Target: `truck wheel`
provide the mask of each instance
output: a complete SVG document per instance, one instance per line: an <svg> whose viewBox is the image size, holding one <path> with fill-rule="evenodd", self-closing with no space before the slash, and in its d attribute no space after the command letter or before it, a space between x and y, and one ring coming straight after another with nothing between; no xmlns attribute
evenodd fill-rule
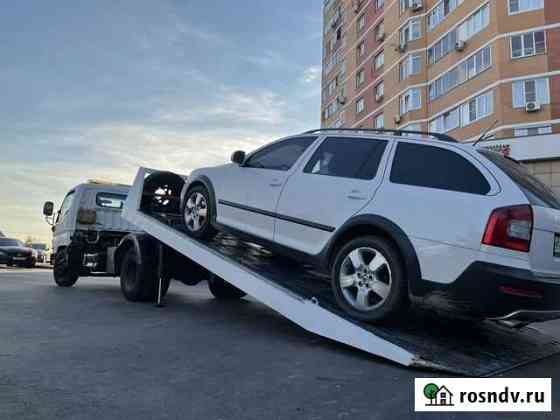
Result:
<svg viewBox="0 0 560 420"><path fill-rule="evenodd" d="M373 322L385 321L395 317L408 305L408 288L400 255L391 243L383 238L372 236L366 236L352 240L341 248L335 257L331 277L331 284L337 303L343 310L356 319Z"/></svg>
<svg viewBox="0 0 560 420"><path fill-rule="evenodd" d="M122 292L127 300L135 302L156 302L158 295L158 274L155 253L151 253L145 252L142 256L142 263L140 264L135 248L131 247L127 252L121 265L120 282ZM164 275L162 286L162 297L166 296L170 283L170 278Z"/></svg>
<svg viewBox="0 0 560 420"><path fill-rule="evenodd" d="M53 271L55 283L60 287L71 287L78 281L79 275L72 268L69 262L69 258L68 254L67 249L62 249L56 253Z"/></svg>
<svg viewBox="0 0 560 420"><path fill-rule="evenodd" d="M216 229L212 226L211 221L214 215L214 208L208 192L205 187L198 185L188 190L186 196L182 210L183 214L183 219L188 235L198 239L210 239L216 235Z"/></svg>
<svg viewBox="0 0 560 420"><path fill-rule="evenodd" d="M225 300L230 300L239 299L247 295L246 293L232 285L216 275L213 274L209 276L208 282L209 290L216 299Z"/></svg>

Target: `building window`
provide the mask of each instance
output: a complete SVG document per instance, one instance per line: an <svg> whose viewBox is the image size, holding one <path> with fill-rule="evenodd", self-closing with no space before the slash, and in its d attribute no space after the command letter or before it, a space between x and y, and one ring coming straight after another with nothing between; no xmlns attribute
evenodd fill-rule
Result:
<svg viewBox="0 0 560 420"><path fill-rule="evenodd" d="M489 91L445 113L430 121L428 129L432 132L444 133L459 127L465 127L481 119L493 114L494 108L494 98L493 91Z"/></svg>
<svg viewBox="0 0 560 420"><path fill-rule="evenodd" d="M327 89L328 95L331 96L335 94L337 86L337 80L336 78L329 82Z"/></svg>
<svg viewBox="0 0 560 420"><path fill-rule="evenodd" d="M357 27L358 31L362 31L365 27L366 21L366 15L364 12L358 19L357 23Z"/></svg>
<svg viewBox="0 0 560 420"><path fill-rule="evenodd" d="M428 90L430 100L434 100L440 97L466 81L474 78L489 68L492 64L491 53L491 47L487 46L447 72L430 84Z"/></svg>
<svg viewBox="0 0 560 420"><path fill-rule="evenodd" d="M384 37L385 33L384 25L384 21L381 21L377 26L375 29L376 39L379 40L383 37Z"/></svg>
<svg viewBox="0 0 560 420"><path fill-rule="evenodd" d="M442 0L436 5L428 15L428 26L429 30L433 30L452 12L460 5L463 3L463 0Z"/></svg>
<svg viewBox="0 0 560 420"><path fill-rule="evenodd" d="M401 128L403 129L400 130L408 131L412 131L421 132L422 130L421 123L411 123L413 124L409 124ZM412 136L416 137L417 135L418 134L410 133L404 133L403 132L404 136L410 137Z"/></svg>
<svg viewBox="0 0 560 420"><path fill-rule="evenodd" d="M384 95L384 83L383 81L381 82L375 86L375 93L376 99L379 99L383 97Z"/></svg>
<svg viewBox="0 0 560 420"><path fill-rule="evenodd" d="M360 99L356 101L356 113L359 114L365 111L365 102L364 98L360 98Z"/></svg>
<svg viewBox="0 0 560 420"><path fill-rule="evenodd" d="M411 54L404 60L400 64L399 70L400 74L400 81L405 80L409 77L413 75L419 74L421 71L422 62L422 58L421 54Z"/></svg>
<svg viewBox="0 0 560 420"><path fill-rule="evenodd" d="M409 20L409 21L400 31L400 39L401 45L404 45L411 41L421 38L422 34L421 21L420 17Z"/></svg>
<svg viewBox="0 0 560 420"><path fill-rule="evenodd" d="M531 11L545 8L544 7L544 0L509 0L509 14L513 14Z"/></svg>
<svg viewBox="0 0 560 420"><path fill-rule="evenodd" d="M381 114L377 116L374 121L374 125L376 129L383 129L384 127L384 114Z"/></svg>
<svg viewBox="0 0 560 420"><path fill-rule="evenodd" d="M376 55L374 61L374 68L375 70L379 70L384 64L384 51L382 51Z"/></svg>
<svg viewBox="0 0 560 420"><path fill-rule="evenodd" d="M528 102L537 102L543 105L550 104L549 78L542 78L540 79L536 79L513 82L513 108L525 108Z"/></svg>
<svg viewBox="0 0 560 420"><path fill-rule="evenodd" d="M430 122L430 132L441 133L445 133L454 129L458 128L460 125L460 112L458 107L438 117Z"/></svg>
<svg viewBox="0 0 560 420"><path fill-rule="evenodd" d="M328 105L325 109L324 114L324 119L328 119L334 115L338 110L338 106L337 101L334 101Z"/></svg>
<svg viewBox="0 0 560 420"><path fill-rule="evenodd" d="M461 106L461 125L464 127L469 125L492 114L494 109L493 102L493 91L490 91L469 101Z"/></svg>
<svg viewBox="0 0 560 420"><path fill-rule="evenodd" d="M356 87L358 87L365 83L365 71L364 69L360 69L357 73L356 76Z"/></svg>
<svg viewBox="0 0 560 420"><path fill-rule="evenodd" d="M469 39L488 26L490 18L490 9L488 5L486 5L473 14L462 24L455 30L453 30L448 33L428 49L428 61L431 65L436 63L448 54L455 49L456 44L458 40L465 41Z"/></svg>
<svg viewBox="0 0 560 420"><path fill-rule="evenodd" d="M378 10L384 7L384 2L386 1L382 0L376 0L376 9L378 9Z"/></svg>
<svg viewBox="0 0 560 420"><path fill-rule="evenodd" d="M545 53L546 49L545 31L537 31L511 37L511 58L520 58L532 56Z"/></svg>
<svg viewBox="0 0 560 420"><path fill-rule="evenodd" d="M552 134L552 126L550 125L543 125L545 126L530 127L522 128L518 128L514 130L514 136L516 137L531 136L539 135Z"/></svg>
<svg viewBox="0 0 560 420"><path fill-rule="evenodd" d="M422 5L422 0L400 0L400 7L401 13L402 13L408 9L412 9L415 5Z"/></svg>
<svg viewBox="0 0 560 420"><path fill-rule="evenodd" d="M490 8L488 4L487 4L472 15L462 24L460 26L458 30L458 39L464 41L468 40L476 34L484 29L489 25L490 17Z"/></svg>
<svg viewBox="0 0 560 420"><path fill-rule="evenodd" d="M418 88L412 88L414 89L409 89L406 93L401 96L400 105L400 114L403 115L411 111L420 109L422 104L421 97L421 90Z"/></svg>
<svg viewBox="0 0 560 420"><path fill-rule="evenodd" d="M366 52L366 41L362 41L358 46L357 49L359 59L360 58L364 56Z"/></svg>

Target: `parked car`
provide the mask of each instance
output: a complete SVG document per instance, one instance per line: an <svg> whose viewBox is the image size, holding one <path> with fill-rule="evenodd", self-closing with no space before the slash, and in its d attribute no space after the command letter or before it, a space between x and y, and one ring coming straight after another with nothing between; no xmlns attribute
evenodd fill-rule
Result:
<svg viewBox="0 0 560 420"><path fill-rule="evenodd" d="M31 268L35 267L37 260L37 253L34 249L27 247L20 241L16 239L6 238L0 238L0 262L9 266L17 266Z"/></svg>
<svg viewBox="0 0 560 420"><path fill-rule="evenodd" d="M387 320L397 316L414 299L433 297L484 317L503 320L549 318L560 317L560 201L545 185L525 171L520 164L499 154L457 142L444 135L423 136L418 133L390 133L338 130L320 130L282 139L247 155L241 151L233 152L231 164L194 170L182 192L182 212L187 233L192 237L206 239L221 231L233 233L275 251L282 252L317 266L330 275L332 290L339 306L354 318L370 321Z"/></svg>
<svg viewBox="0 0 560 420"><path fill-rule="evenodd" d="M121 217L122 211L130 186L96 181L91 181L78 185L67 193L58 212L54 213L54 205L51 201L44 204L43 213L47 220L52 225L53 237L54 280L58 286L65 287L70 287L74 285L80 276L113 276L114 254L120 241L128 234L132 232L137 232L137 229Z"/></svg>
<svg viewBox="0 0 560 420"><path fill-rule="evenodd" d="M30 243L29 247L37 251L37 262L42 264L49 263L50 261L51 256L50 255L50 251L47 245L43 243Z"/></svg>

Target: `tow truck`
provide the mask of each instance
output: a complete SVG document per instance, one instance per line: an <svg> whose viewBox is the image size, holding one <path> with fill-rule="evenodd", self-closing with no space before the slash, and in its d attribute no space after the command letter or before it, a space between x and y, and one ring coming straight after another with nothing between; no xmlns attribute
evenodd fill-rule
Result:
<svg viewBox="0 0 560 420"><path fill-rule="evenodd" d="M124 206L122 217L143 232L130 233L121 242L115 253L115 274L120 276L121 288L126 299L133 301L152 301L162 303L170 277L192 286L208 280L210 292L218 299L238 299L247 294L310 332L401 365L414 368L434 370L458 375L484 377L496 375L520 366L560 353L560 342L531 326L523 324L513 325L498 321L463 319L439 311L430 306L419 304L401 319L381 325L374 325L353 319L338 308L334 301L327 281L311 267L299 264L234 236L220 234L209 242L202 242L186 235L180 212L180 195L187 177L172 173L140 167Z"/></svg>

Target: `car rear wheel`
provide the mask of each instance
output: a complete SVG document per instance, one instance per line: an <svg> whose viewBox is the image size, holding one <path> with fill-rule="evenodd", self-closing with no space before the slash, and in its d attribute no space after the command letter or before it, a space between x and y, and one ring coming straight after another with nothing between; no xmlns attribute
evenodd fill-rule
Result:
<svg viewBox="0 0 560 420"><path fill-rule="evenodd" d="M209 239L216 235L216 231L212 225L211 221L214 214L214 209L208 192L205 187L199 185L188 190L183 207L183 220L188 234L193 237L200 239Z"/></svg>
<svg viewBox="0 0 560 420"><path fill-rule="evenodd" d="M353 317L364 321L379 322L395 318L405 308L408 301L408 290L402 262L399 254L391 242L383 238L372 236L366 236L352 240L341 248L335 258L331 275L331 285L338 305L346 312Z"/></svg>

